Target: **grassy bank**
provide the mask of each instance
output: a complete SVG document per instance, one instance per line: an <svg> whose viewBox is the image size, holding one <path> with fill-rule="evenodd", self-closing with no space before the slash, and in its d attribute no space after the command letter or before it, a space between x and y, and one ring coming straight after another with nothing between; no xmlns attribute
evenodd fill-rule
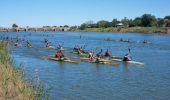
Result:
<svg viewBox="0 0 170 100"><path fill-rule="evenodd" d="M109 28L86 28L83 30L74 29L70 29L70 31L77 31L92 32L125 32L140 33L170 33L170 31L167 30L170 30L170 27L111 27Z"/></svg>
<svg viewBox="0 0 170 100"><path fill-rule="evenodd" d="M44 87L39 83L35 83L36 78L34 78L31 80L26 80L24 79L25 75L25 70L19 70L19 67L15 67L15 65L13 59L11 59L9 55L8 50L6 43L1 40L0 41L0 75L0 100L41 100L42 98L46 98L46 95Z"/></svg>

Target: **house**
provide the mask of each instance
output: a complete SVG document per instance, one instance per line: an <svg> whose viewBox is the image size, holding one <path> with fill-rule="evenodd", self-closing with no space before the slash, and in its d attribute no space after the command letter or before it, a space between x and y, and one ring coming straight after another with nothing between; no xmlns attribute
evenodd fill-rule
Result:
<svg viewBox="0 0 170 100"><path fill-rule="evenodd" d="M120 23L116 24L116 26L124 26L124 24L123 23Z"/></svg>

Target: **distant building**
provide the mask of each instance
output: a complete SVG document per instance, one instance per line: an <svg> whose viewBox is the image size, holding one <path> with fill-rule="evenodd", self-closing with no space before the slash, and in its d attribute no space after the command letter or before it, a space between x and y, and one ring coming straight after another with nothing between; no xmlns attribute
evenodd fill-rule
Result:
<svg viewBox="0 0 170 100"><path fill-rule="evenodd" d="M123 23L120 23L116 24L116 26L124 26L124 24Z"/></svg>

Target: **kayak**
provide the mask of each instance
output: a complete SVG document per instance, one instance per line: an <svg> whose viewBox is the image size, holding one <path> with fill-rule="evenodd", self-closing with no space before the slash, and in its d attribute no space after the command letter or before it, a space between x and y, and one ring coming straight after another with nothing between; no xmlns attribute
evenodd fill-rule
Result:
<svg viewBox="0 0 170 100"><path fill-rule="evenodd" d="M51 46L47 47L46 46L42 46L42 48L47 48L56 49L56 47L55 46Z"/></svg>
<svg viewBox="0 0 170 100"><path fill-rule="evenodd" d="M111 40L107 39L103 40L106 41L113 41L120 42L124 42L135 43L135 41L124 40L122 41L118 40L114 40L110 39Z"/></svg>
<svg viewBox="0 0 170 100"><path fill-rule="evenodd" d="M122 59L122 57L116 56L108 56L109 58L118 59ZM106 56L105 55L105 57L106 57Z"/></svg>
<svg viewBox="0 0 170 100"><path fill-rule="evenodd" d="M84 53L78 54L78 52L74 51L73 51L70 53L77 54L83 56L88 56L88 54Z"/></svg>
<svg viewBox="0 0 170 100"><path fill-rule="evenodd" d="M111 62L113 60L105 59L101 58L100 60L106 62ZM89 58L85 57L79 59L83 60L91 60Z"/></svg>
<svg viewBox="0 0 170 100"><path fill-rule="evenodd" d="M65 60L61 61L60 59L55 57L52 57L48 59L53 60L63 62L67 62L71 63L78 64L78 62L73 60Z"/></svg>
<svg viewBox="0 0 170 100"><path fill-rule="evenodd" d="M121 61L127 63L137 64L141 65L145 65L145 63L138 62L134 61L124 61L121 59L110 59L116 61Z"/></svg>
<svg viewBox="0 0 170 100"><path fill-rule="evenodd" d="M118 66L120 65L115 63L108 61L110 62L106 61L102 61L102 60L99 62L91 61L88 59L89 60L85 59L87 60L81 60L81 61L93 63L106 64L113 66Z"/></svg>

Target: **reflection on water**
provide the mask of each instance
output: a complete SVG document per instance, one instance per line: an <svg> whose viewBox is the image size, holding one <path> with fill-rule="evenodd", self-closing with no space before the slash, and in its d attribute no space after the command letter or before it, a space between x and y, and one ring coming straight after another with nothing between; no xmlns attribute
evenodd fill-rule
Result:
<svg viewBox="0 0 170 100"><path fill-rule="evenodd" d="M20 65L19 64L24 61L26 67L26 71L28 75L32 75L35 69L38 69L38 74L41 80L45 80L48 85L53 87L49 94L51 100L66 99L85 99L102 100L127 99L127 98L131 100L136 99L169 99L170 83L169 78L170 70L169 66L170 64L169 60L170 52L170 35L160 36L154 36L151 34L129 33L118 33L96 32L32 32L31 36L29 36L29 32L7 32L4 36L14 37L18 36L22 39L25 34L25 38L29 40L33 48L27 48L25 42L19 42L20 47L16 47L11 43L10 47L12 51L12 55L16 61L16 64ZM86 45L84 49L88 52L92 50L98 52L103 48L103 55L108 48L113 55L121 56L122 57L130 51L128 49L129 47L134 61L145 63L145 66L114 61L114 63L119 63L120 67L116 67L105 64L99 64L84 62L82 62L76 54L71 54L69 50L71 50L76 44L80 47ZM48 39L51 46L57 46L62 44L63 48L66 48L67 50L61 52L73 60L78 61L78 64L74 64L70 63L54 61L49 60L49 55L54 55L57 50L49 48L45 48L46 43L42 42L44 39ZM105 41L103 40L109 38L113 40L118 40L122 38L125 40L130 39L134 41L133 43L114 41ZM152 43L147 44L141 43L144 39ZM0 36L4 35L0 32ZM80 34L83 36L80 38Z"/></svg>

